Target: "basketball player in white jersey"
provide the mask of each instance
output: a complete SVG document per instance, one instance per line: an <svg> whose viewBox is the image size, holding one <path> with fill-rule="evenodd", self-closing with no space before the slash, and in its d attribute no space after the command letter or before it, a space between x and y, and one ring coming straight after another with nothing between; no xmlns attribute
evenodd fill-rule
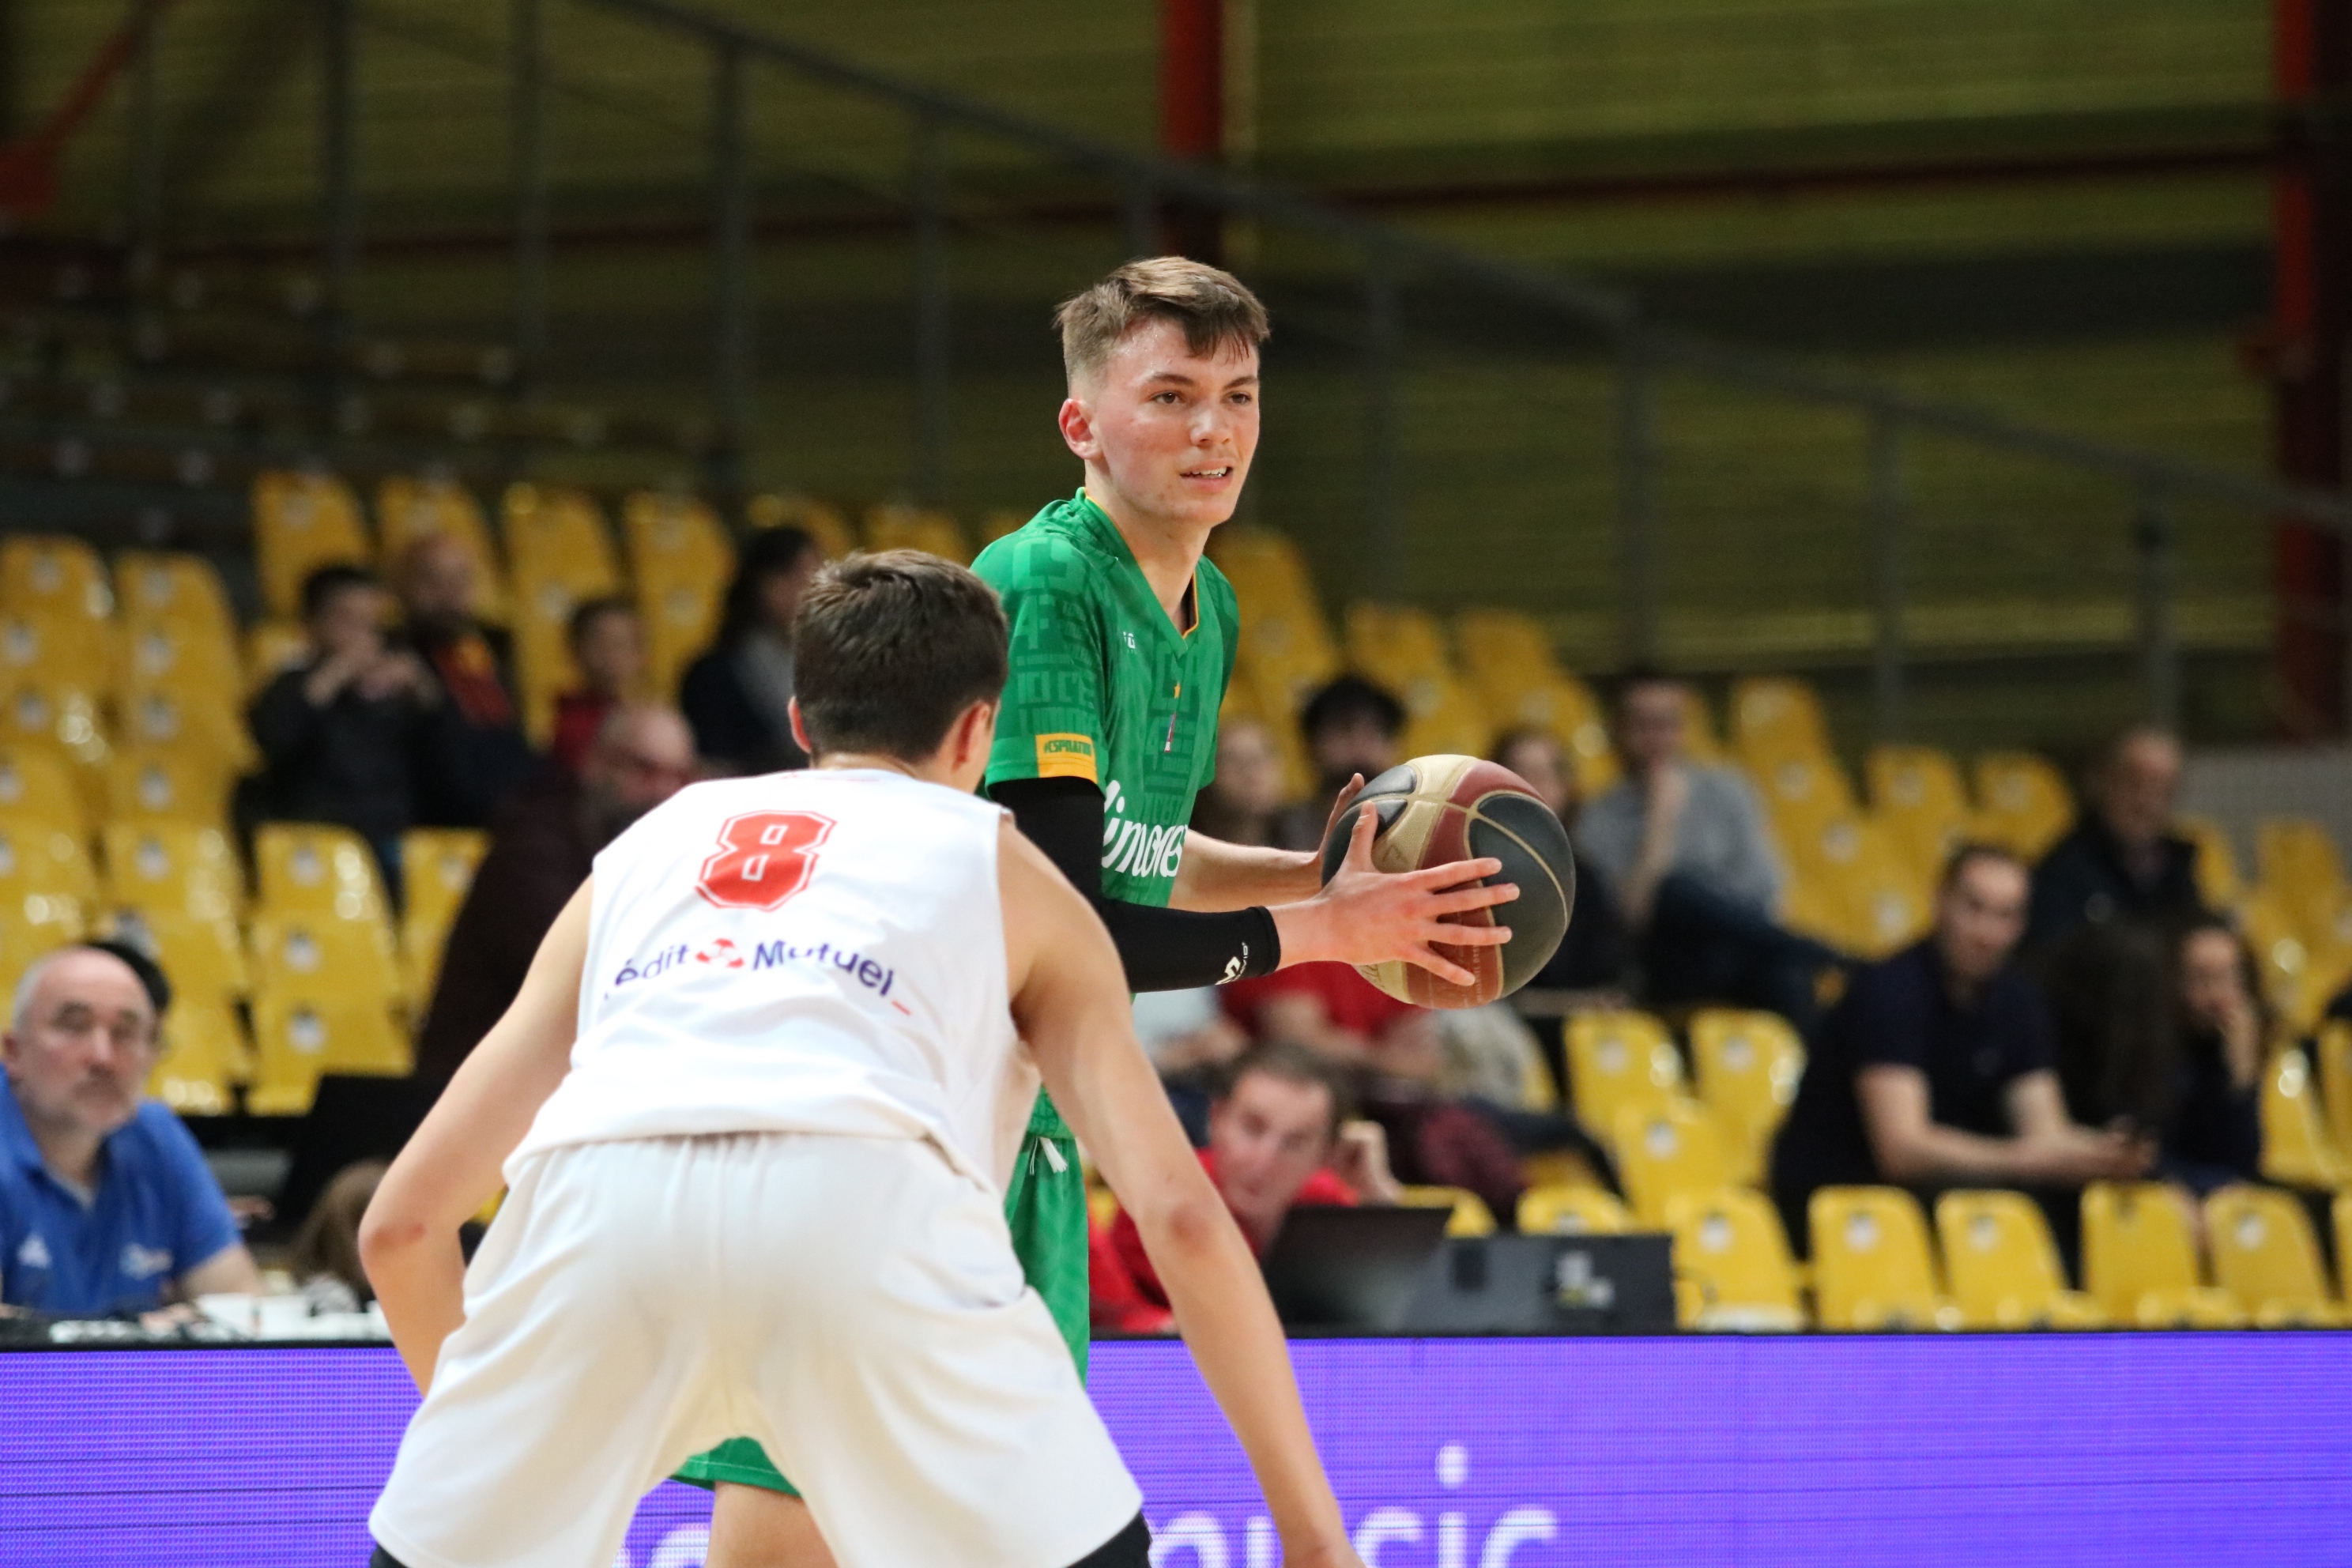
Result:
<svg viewBox="0 0 2352 1568"><path fill-rule="evenodd" d="M1092 910L995 807L976 797L1006 668L1005 626L990 590L960 566L895 552L831 567L811 590L798 629L797 713L814 770L690 786L610 845L543 943L516 1003L471 1056L383 1183L362 1226L362 1254L401 1352L425 1395L372 1519L379 1568L588 1568L614 1561L638 1497L689 1454L733 1434L753 1435L805 1489L819 1529L845 1568L1141 1568L1149 1557L1139 1497L1010 1246L1001 1192L1041 1076L1138 1224L1202 1372L1254 1465L1291 1568L1360 1568L1315 1451L1258 1268L1185 1140L1132 1031L1121 965ZM510 1191L469 1270L461 1263L457 1228L499 1185ZM1436 886L1499 868L1475 862L1424 875Z"/></svg>

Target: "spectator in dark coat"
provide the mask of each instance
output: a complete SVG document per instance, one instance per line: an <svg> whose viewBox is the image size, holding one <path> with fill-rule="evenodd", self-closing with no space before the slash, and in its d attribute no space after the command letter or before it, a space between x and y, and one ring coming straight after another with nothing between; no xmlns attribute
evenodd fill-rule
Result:
<svg viewBox="0 0 2352 1568"><path fill-rule="evenodd" d="M427 819L446 826L488 826L534 770L535 760L520 724L506 638L478 620L478 584L472 558L456 541L445 535L429 535L416 541L404 559L398 583L404 616L403 637L434 675L449 714L451 753L427 805Z"/></svg>
<svg viewBox="0 0 2352 1568"><path fill-rule="evenodd" d="M2175 945L2172 997L2179 1011L2178 1052L2169 1066L2170 1099L2155 1128L2159 1142L2158 1178L2179 1183L2200 1196L2231 1182L2259 1182L2262 1150L2260 1095L2269 1024L2248 948L2239 933L2218 917L2206 916L2189 925Z"/></svg>
<svg viewBox="0 0 2352 1568"><path fill-rule="evenodd" d="M2084 926L2123 921L2176 927L2199 916L2203 907L2195 879L2196 850L2192 843L2170 832L2182 766L2179 741L2161 730L2137 726L2124 732L2107 748L2089 780L2089 806L2071 831L2050 848L2034 870L2031 914L2025 945L2029 951L2046 950Z"/></svg>
<svg viewBox="0 0 2352 1568"><path fill-rule="evenodd" d="M743 775L804 766L809 759L793 737L788 713L793 689L792 624L803 596L824 558L811 536L796 529L780 527L753 533L742 545L733 580L728 588L719 626L711 647L688 666L677 699L701 754L712 767Z"/></svg>
<svg viewBox="0 0 2352 1568"><path fill-rule="evenodd" d="M457 744L439 687L415 652L388 647L383 629L386 598L374 578L362 568L336 563L314 571L303 584L303 610L311 652L304 661L277 677L252 703L247 721L264 763L256 803L266 818L335 823L359 833L373 846L390 883L398 887L399 835L420 819L423 803L439 781Z"/></svg>
<svg viewBox="0 0 2352 1568"><path fill-rule="evenodd" d="M1329 824L1335 802L1354 776L1369 781L1401 761L1398 752L1408 713L1395 695L1356 675L1342 675L1312 694L1302 712L1299 724L1318 778L1309 798L1285 810L1275 823L1276 847L1294 850L1318 849Z"/></svg>
<svg viewBox="0 0 2352 1568"><path fill-rule="evenodd" d="M635 820L691 781L695 760L691 736L680 716L667 709L625 706L608 716L576 782L558 773L547 776L509 811L449 931L436 988L420 1036L415 1058L417 1075L445 1081L513 1002L543 935L591 870L594 855Z"/></svg>

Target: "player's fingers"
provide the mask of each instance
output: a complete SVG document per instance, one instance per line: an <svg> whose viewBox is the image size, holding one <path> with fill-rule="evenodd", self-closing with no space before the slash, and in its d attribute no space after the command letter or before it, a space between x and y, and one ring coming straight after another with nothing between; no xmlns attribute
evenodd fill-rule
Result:
<svg viewBox="0 0 2352 1568"><path fill-rule="evenodd" d="M1412 879L1415 888L1426 889L1443 889L1499 874L1503 868L1500 859L1489 857L1446 863L1405 874Z"/></svg>
<svg viewBox="0 0 2352 1568"><path fill-rule="evenodd" d="M1425 895L1426 906L1440 913L1449 914L1492 907L1515 900L1520 894L1517 884L1496 883L1460 888Z"/></svg>
<svg viewBox="0 0 2352 1568"><path fill-rule="evenodd" d="M1503 926L1475 926L1452 922L1434 922L1425 934L1428 940L1444 942L1447 945L1465 946L1498 946L1512 939L1509 928Z"/></svg>
<svg viewBox="0 0 2352 1568"><path fill-rule="evenodd" d="M1437 977L1455 985L1466 987L1475 984L1476 976L1470 971L1443 957L1431 948L1424 947L1421 952L1406 955L1408 961L1423 968Z"/></svg>
<svg viewBox="0 0 2352 1568"><path fill-rule="evenodd" d="M1343 863L1347 869L1369 872L1373 870L1370 861L1371 847L1377 826L1377 813L1370 808L1360 812L1352 826L1349 848Z"/></svg>

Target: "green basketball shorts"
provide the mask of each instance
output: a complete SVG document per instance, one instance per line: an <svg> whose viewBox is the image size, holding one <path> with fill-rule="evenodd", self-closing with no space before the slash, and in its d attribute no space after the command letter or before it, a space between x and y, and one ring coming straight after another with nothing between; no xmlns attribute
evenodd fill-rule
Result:
<svg viewBox="0 0 2352 1568"><path fill-rule="evenodd" d="M1029 1285L1039 1292L1067 1343L1082 1380L1087 1373L1089 1333L1088 1226L1087 1195L1074 1134L1041 1090L1009 1183L1005 1209L1013 1247ZM708 1489L727 1481L793 1496L800 1494L770 1462L756 1439L736 1437L687 1461L676 1479Z"/></svg>

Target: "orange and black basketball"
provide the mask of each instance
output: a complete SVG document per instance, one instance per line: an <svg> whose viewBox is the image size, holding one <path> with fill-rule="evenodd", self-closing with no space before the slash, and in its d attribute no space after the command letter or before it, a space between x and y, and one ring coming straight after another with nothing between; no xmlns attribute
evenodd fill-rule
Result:
<svg viewBox="0 0 2352 1568"><path fill-rule="evenodd" d="M1440 953L1477 974L1475 984L1463 987L1402 961L1360 967L1366 977L1385 993L1412 1004L1436 1008L1463 1008L1488 1004L1522 987L1549 962L1564 937L1574 904L1575 874L1569 837L1562 823L1517 775L1494 763L1458 754L1416 757L1377 776L1339 813L1323 847L1322 878L1328 882L1344 861L1358 815L1369 807L1379 815L1371 860L1383 872L1406 872L1486 856L1502 860L1502 872L1488 881L1516 884L1519 896L1512 902L1447 918L1469 923L1507 925L1513 938L1496 948L1437 945Z"/></svg>

